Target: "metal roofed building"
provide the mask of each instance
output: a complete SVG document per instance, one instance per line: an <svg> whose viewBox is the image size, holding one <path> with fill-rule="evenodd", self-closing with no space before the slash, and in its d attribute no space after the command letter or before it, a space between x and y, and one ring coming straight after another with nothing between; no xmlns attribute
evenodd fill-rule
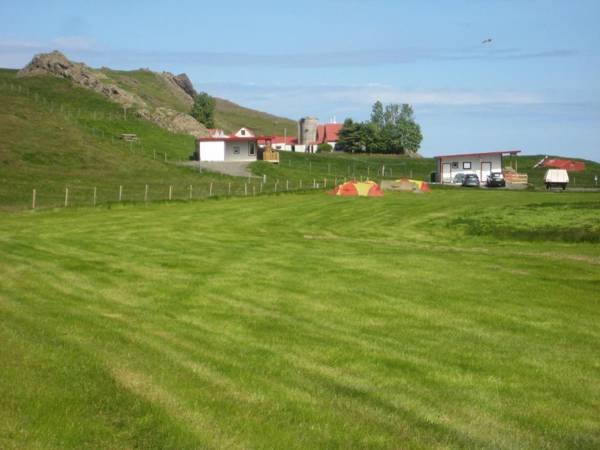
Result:
<svg viewBox="0 0 600 450"><path fill-rule="evenodd" d="M520 150L505 150L503 151L469 153L435 156L436 161L437 181L447 185L453 183L455 176L459 174L476 174L479 178L481 182L485 182L488 176L493 172L503 172L503 155L509 155L511 159L511 167L513 158L521 152Z"/></svg>

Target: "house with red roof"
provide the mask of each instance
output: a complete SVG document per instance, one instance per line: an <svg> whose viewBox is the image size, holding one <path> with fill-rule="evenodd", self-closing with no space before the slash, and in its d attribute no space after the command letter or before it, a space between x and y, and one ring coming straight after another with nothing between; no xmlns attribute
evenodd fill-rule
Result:
<svg viewBox="0 0 600 450"><path fill-rule="evenodd" d="M230 135L227 135L220 130L216 130L210 137L198 138L196 142L198 159L201 161L218 162L249 162L257 160L258 150L258 139L248 127L241 127L237 132Z"/></svg>

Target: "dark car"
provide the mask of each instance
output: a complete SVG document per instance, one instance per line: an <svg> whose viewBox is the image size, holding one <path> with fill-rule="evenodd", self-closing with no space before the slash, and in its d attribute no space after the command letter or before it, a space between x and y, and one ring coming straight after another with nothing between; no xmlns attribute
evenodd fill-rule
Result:
<svg viewBox="0 0 600 450"><path fill-rule="evenodd" d="M465 175L464 173L459 173L455 175L453 180L453 184L462 184L464 179Z"/></svg>
<svg viewBox="0 0 600 450"><path fill-rule="evenodd" d="M492 173L487 177L486 184L489 187L505 187L506 183L503 174L498 172L493 172L495 173Z"/></svg>
<svg viewBox="0 0 600 450"><path fill-rule="evenodd" d="M462 186L467 187L479 187L480 185L479 177L475 174L466 174L462 182Z"/></svg>

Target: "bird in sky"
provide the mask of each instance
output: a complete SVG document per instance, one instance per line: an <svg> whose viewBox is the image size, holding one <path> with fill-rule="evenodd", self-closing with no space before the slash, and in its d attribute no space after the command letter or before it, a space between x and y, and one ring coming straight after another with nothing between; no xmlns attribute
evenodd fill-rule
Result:
<svg viewBox="0 0 600 450"><path fill-rule="evenodd" d="M484 44L491 43L492 41L492 39L490 38L488 38L484 40L483 39L482 44Z"/></svg>

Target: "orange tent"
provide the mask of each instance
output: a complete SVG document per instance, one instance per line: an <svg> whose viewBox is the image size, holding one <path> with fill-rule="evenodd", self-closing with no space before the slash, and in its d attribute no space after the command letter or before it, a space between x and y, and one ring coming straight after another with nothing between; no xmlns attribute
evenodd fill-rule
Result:
<svg viewBox="0 0 600 450"><path fill-rule="evenodd" d="M370 180L360 181L353 180L344 183L338 186L331 192L333 195L344 196L359 196L380 197L384 195L384 193L380 188L378 184Z"/></svg>
<svg viewBox="0 0 600 450"><path fill-rule="evenodd" d="M395 190L407 191L420 192L429 192L430 190L429 184L423 181L410 179L405 177L403 177L391 183L390 189Z"/></svg>

